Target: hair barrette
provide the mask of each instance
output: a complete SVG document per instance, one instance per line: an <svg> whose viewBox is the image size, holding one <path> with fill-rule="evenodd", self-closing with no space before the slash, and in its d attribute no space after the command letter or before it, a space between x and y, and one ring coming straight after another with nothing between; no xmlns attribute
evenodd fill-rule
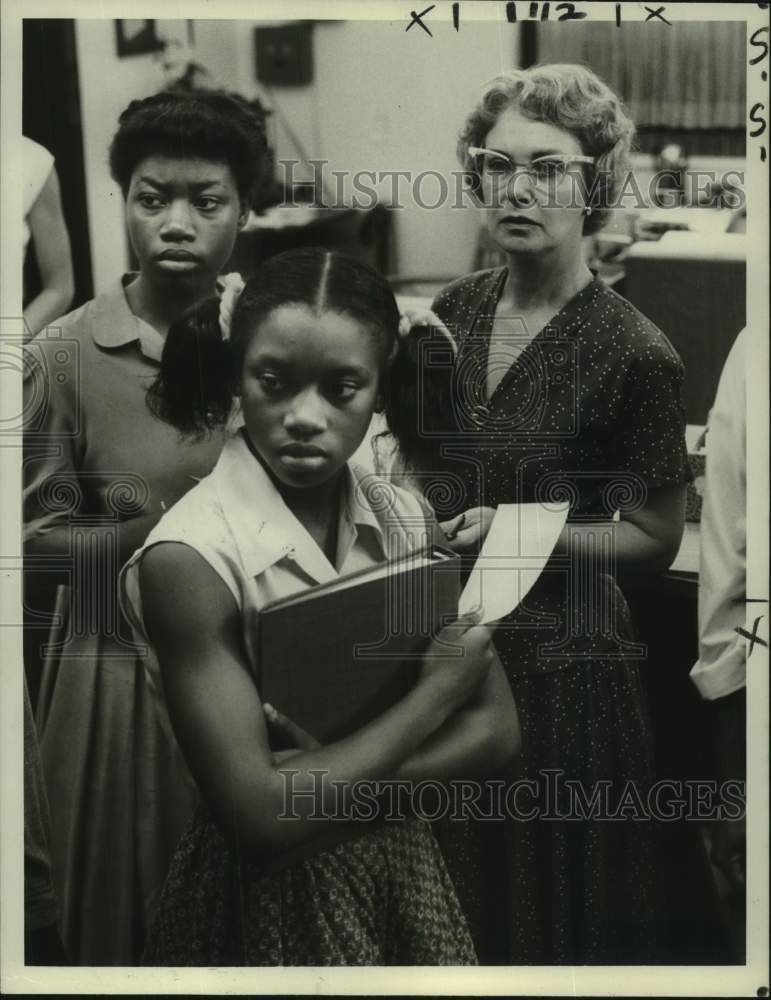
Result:
<svg viewBox="0 0 771 1000"><path fill-rule="evenodd" d="M222 340L227 342L230 338L232 319L236 304L245 284L239 272L232 272L220 277L219 282L222 287L219 310L219 324Z"/></svg>

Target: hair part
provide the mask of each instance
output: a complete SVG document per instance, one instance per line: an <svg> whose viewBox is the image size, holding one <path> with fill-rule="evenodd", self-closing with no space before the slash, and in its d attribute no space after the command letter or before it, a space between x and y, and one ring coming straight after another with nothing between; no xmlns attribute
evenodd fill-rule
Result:
<svg viewBox="0 0 771 1000"><path fill-rule="evenodd" d="M320 313L324 310L327 299L327 286L331 265L331 254L327 254L324 260L322 272L319 278L318 287L314 309L315 313Z"/></svg>
<svg viewBox="0 0 771 1000"><path fill-rule="evenodd" d="M262 180L268 159L265 124L242 98L222 91L164 91L140 100L133 100L120 116L118 129L110 145L109 158L111 174L126 197L135 169L144 160L153 155L179 159L201 159L228 165L234 177L240 197L244 202L251 203L255 189Z"/></svg>
<svg viewBox="0 0 771 1000"><path fill-rule="evenodd" d="M229 340L223 341L219 325L219 299L209 299L189 309L168 329L159 372L147 395L148 406L156 416L175 427L185 436L200 436L226 426L232 413L234 397L238 394L246 351L259 327L274 310L286 306L301 306L318 316L328 311L336 311L359 322L365 331L377 337L381 351L381 388L384 393L388 366L398 340L399 311L390 285L377 271L355 258L324 248L313 247L287 251L265 261L244 288L234 309Z"/></svg>
<svg viewBox="0 0 771 1000"><path fill-rule="evenodd" d="M585 167L586 190L594 193L590 203L593 210L584 220L584 234L589 235L598 231L606 222L613 204L631 167L629 155L634 134L634 125L619 97L588 67L578 64L544 64L525 69L510 70L495 77L484 86L478 103L468 116L459 135L457 147L458 158L471 179L473 190L479 191L479 179L468 151L470 146L484 146L486 137L504 111L514 109L525 117L567 130L577 138L585 155L595 157L595 164Z"/></svg>

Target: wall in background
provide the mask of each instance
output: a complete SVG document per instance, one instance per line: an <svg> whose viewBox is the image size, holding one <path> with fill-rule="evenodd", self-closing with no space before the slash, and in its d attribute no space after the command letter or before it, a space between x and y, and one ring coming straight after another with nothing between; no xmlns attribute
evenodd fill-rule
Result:
<svg viewBox="0 0 771 1000"><path fill-rule="evenodd" d="M119 115L132 99L144 97L159 90L164 84L162 68L154 55L141 55L119 58L117 54L114 20L75 20L76 40L79 71L84 153L94 290L96 294L109 287L128 266L129 258L121 192L111 179L107 162L108 147L116 129ZM229 52L234 48L237 22L200 21L195 26L196 54L218 74L229 69Z"/></svg>
<svg viewBox="0 0 771 1000"><path fill-rule="evenodd" d="M161 71L153 57L146 55L119 59L117 55L114 20L76 20L75 25L79 72L85 168L94 289L95 293L103 292L128 266L128 253L120 189L111 180L107 163L108 146L116 129L119 114L130 100L149 95L161 86Z"/></svg>
<svg viewBox="0 0 771 1000"><path fill-rule="evenodd" d="M455 33L450 23L432 23L433 39L414 28L407 34L402 22L350 21L316 22L313 31L313 82L305 86L264 89L257 83L254 53L254 28L276 22L201 20L194 23L194 55L220 85L239 92L248 98L259 97L274 108L270 128L277 159L301 159L298 145L313 159L327 159L330 171L390 170L437 171L447 176L458 169L454 151L456 135L480 85L496 72L514 65L520 42L517 25L478 21L473 31ZM106 151L121 111L131 99L153 93L164 84L159 60L150 55L118 59L113 20L81 20L75 22L80 81L88 210L95 292L104 290L128 265L121 193L109 178ZM426 210L415 204L406 185L402 187L405 208L394 213L396 266L399 273L408 275L432 273L450 277L467 271L473 264L479 218L474 208ZM647 157L636 157L641 182L644 187L651 168ZM425 198L435 197L437 183L427 180L422 188ZM722 167L717 156L692 165ZM381 198L390 199L390 184L381 186ZM723 168L742 166L742 160L724 161Z"/></svg>
<svg viewBox="0 0 771 1000"><path fill-rule="evenodd" d="M432 170L447 174L457 168L454 152L456 134L480 84L500 69L513 66L518 47L517 27L509 24L479 23L473 33L456 34L449 23L433 25L434 39L405 32L402 22L319 22L313 32L314 78L308 86L272 88L268 95L256 82L253 29L267 21L195 21L194 32L195 59L209 69L218 83L250 97L261 96L271 101L277 113L272 116L272 133L278 159L301 159L284 120L312 159L328 159L330 170ZM127 267L128 257L120 191L109 178L106 152L120 112L130 100L156 91L164 83L158 61L151 55L117 58L113 20L82 20L76 22L83 123L85 164L95 291L102 291ZM472 265L479 218L472 208L427 210L413 204L405 186L405 209L394 213L396 256L400 273L461 274ZM427 180L422 190L426 199L436 198L436 184Z"/></svg>
<svg viewBox="0 0 771 1000"><path fill-rule="evenodd" d="M327 159L332 170L438 171L446 175L459 168L455 156L456 135L480 85L497 71L515 66L519 35L514 25L480 21L472 32L456 33L449 23L432 24L434 39L405 32L402 22L317 22L313 34L314 80L309 86L272 88L268 96L313 158ZM395 213L397 270L404 275L431 272L457 276L472 265L479 218L473 208L428 210L414 204L405 184L405 208ZM250 95L259 94L252 53L255 22L242 23L237 31L239 88ZM299 158L294 143L275 113L273 129L278 158ZM436 200L438 184L427 179L422 186L425 201ZM384 199L390 197L390 183L380 190Z"/></svg>

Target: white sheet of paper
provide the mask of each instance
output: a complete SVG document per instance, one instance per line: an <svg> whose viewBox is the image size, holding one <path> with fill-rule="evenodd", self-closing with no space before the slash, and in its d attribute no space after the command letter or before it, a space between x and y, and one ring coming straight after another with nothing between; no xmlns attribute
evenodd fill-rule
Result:
<svg viewBox="0 0 771 1000"><path fill-rule="evenodd" d="M499 505L483 546L459 601L459 614L465 614L480 604L483 609L481 623L486 624L498 620L511 612L519 605L538 578L554 548L568 515L568 505L557 507L545 507L537 503Z"/></svg>

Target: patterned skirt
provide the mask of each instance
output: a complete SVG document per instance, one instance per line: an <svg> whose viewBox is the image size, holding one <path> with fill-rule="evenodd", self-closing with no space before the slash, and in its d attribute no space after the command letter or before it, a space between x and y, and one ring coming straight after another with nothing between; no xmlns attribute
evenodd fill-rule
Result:
<svg viewBox="0 0 771 1000"><path fill-rule="evenodd" d="M426 823L414 818L374 826L355 839L341 843L276 872L267 873L232 850L202 807L175 853L143 960L144 965L198 966L475 965L477 960L468 928L434 836Z"/></svg>

